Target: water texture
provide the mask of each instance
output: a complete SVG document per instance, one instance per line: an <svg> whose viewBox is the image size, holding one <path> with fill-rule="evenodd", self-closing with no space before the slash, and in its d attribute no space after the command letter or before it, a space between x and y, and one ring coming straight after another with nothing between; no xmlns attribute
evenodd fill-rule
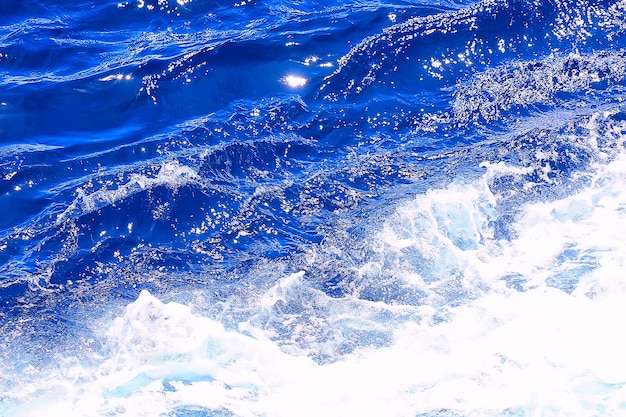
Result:
<svg viewBox="0 0 626 417"><path fill-rule="evenodd" d="M626 311L626 48L626 3L619 1L293 1L133 0L122 2L59 1L0 1L0 416L148 416L616 416L626 410L626 342L620 322Z"/></svg>

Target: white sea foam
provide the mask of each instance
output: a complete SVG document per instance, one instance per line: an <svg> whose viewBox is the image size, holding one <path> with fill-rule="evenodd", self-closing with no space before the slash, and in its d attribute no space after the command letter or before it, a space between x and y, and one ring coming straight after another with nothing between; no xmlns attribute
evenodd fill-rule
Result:
<svg viewBox="0 0 626 417"><path fill-rule="evenodd" d="M463 415L566 415L577 416L618 415L626 410L626 368L621 360L626 341L618 330L620 317L626 312L626 255L623 250L626 221L626 158L620 157L607 164L594 167L590 186L561 200L528 204L521 209L513 240L496 240L491 226L498 214L498 198L489 188L490 181L497 175L526 175L528 170L500 163L490 165L482 179L470 184L455 184L444 190L434 190L400 206L381 229L372 263L378 263L376 270L393 269L389 274L367 274L372 268L361 267L360 281L345 290L357 298L368 285L389 284L389 276L429 293L429 308L406 306L389 314L395 319L384 322L394 333L390 344L383 347L363 347L347 355L338 355L338 361L317 367L316 374L271 394L267 399L288 398L301 408L288 410L287 402L272 402L269 415L307 414L314 415L413 415L445 409ZM318 316L302 321L323 323L317 326L351 325L346 316L371 318L370 308L383 305L352 298L350 309L344 309L342 323L333 319L341 302L330 298L317 302ZM289 289L302 285L301 278L290 277L273 288L264 299L264 306L289 302ZM419 273L431 267L437 280L424 279ZM466 296L451 300L446 288Z"/></svg>
<svg viewBox="0 0 626 417"><path fill-rule="evenodd" d="M182 186L201 183L201 179L195 170L174 160L173 160L156 164L141 173L130 175L127 181L114 188L109 188L108 185L113 185L113 182L103 184L101 189L94 190L94 184L90 181L84 186L76 189L76 199L62 212L57 217L57 224L74 216L89 213L108 205L112 205L121 200L142 191L149 190L158 186L163 186L175 190ZM121 178L124 174L119 174Z"/></svg>
<svg viewBox="0 0 626 417"><path fill-rule="evenodd" d="M193 313L190 307L174 303L165 304L145 291L112 323L96 318L93 325L100 347L76 357L60 357L48 368L27 367L21 380L7 386L0 399L3 416L73 415L78 416L130 416L177 415L193 409L239 416L402 416L434 413L469 416L534 415L590 416L623 414L626 408L626 363L621 359L626 347L619 320L626 315L626 157L622 150L623 126L608 112L591 117L586 126L585 144L596 157L583 172L570 174L585 180L558 198L533 200L512 208L507 191L496 185L501 178L511 178L520 194L536 186L535 180L556 186L552 178L531 175L545 163L541 155L524 163L484 162L484 174L474 179L460 179L441 189L434 189L399 204L361 236L356 247L329 238L310 252L299 273L273 278L274 283L248 287L245 311L243 322L227 329L218 320ZM96 191L77 200L75 209L85 212L100 204L110 204L135 192L162 185L174 188L198 180L194 171L177 163L165 163L149 174L131 177L119 190ZM319 271L345 275L337 283L341 296L332 297L320 287ZM499 234L496 228L506 226L508 234Z"/></svg>
<svg viewBox="0 0 626 417"><path fill-rule="evenodd" d="M556 100L556 94L583 91L590 95L595 91L595 85L602 82L613 83L620 83L626 74L624 64L625 57L623 51L617 52L603 52L590 55L571 54L566 56L551 56L542 60L521 62L514 61L497 67L491 68L471 79L468 84L458 84L453 105L454 116L461 121L488 121L500 119L503 113L517 106L527 106L539 104L553 104Z"/></svg>
<svg viewBox="0 0 626 417"><path fill-rule="evenodd" d="M164 304L144 291L106 331L106 348L88 363L75 363L52 378L41 379L34 385L21 387L20 405L3 411L9 417L60 413L85 416L122 415L174 415L184 409L218 410L240 416L346 416L403 416L438 411L472 416L499 415L552 415L575 416L618 415L626 409L626 364L621 360L626 342L619 329L619 318L626 315L626 255L623 251L626 222L626 157L596 167L590 186L562 199L525 205L515 226L516 237L510 240L496 240L490 228L498 213L498 198L488 188L493 176L526 171L493 163L478 181L434 190L401 205L382 225L379 234L372 238L381 268L389 268L403 286L416 286L427 294L428 305L405 305L360 299L359 285L368 285L366 273L345 298L333 298L311 287L306 271L283 278L258 298L250 321L241 325L239 332L226 330L219 322L192 314L188 307L174 303ZM390 333L386 343L362 344L350 352L336 352L333 360L317 363L305 355L325 344L336 347L341 336L349 339L357 328ZM282 334L272 331L271 321L282 322L282 330L311 334L311 340L301 341L299 350L289 348ZM441 276L428 280L418 274L425 260L436 260L431 264ZM471 295L451 302L442 289L465 290ZM453 270L456 278L444 275Z"/></svg>

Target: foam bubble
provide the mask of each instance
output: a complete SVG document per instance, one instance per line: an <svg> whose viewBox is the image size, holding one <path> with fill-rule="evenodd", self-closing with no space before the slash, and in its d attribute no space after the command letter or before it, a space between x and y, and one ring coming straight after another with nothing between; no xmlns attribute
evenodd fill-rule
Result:
<svg viewBox="0 0 626 417"><path fill-rule="evenodd" d="M299 273L274 276L272 283L247 288L244 321L228 331L220 321L194 313L190 307L175 303L163 303L145 291L99 334L102 347L86 351L82 357L59 358L55 370L37 369L2 394L5 415L30 416L59 412L82 416L127 415L176 415L190 409L240 416L386 415L395 416L439 414L460 415L620 415L626 407L626 366L622 360L626 342L620 332L619 318L626 314L626 256L623 252L626 222L626 158L617 147L576 175L586 175L587 181L557 198L532 201L513 207L496 184L498 178L513 177L522 188L535 167L492 161L479 178L453 181L447 188L435 189L401 203L358 239L361 246L339 246L330 237L311 252ZM337 283L343 292L336 295L323 286L315 275L319 269L345 273ZM506 210L514 212L509 218L510 235L500 235L494 230Z"/></svg>
<svg viewBox="0 0 626 417"><path fill-rule="evenodd" d="M41 380L31 387L28 400L22 396L22 405L10 409L14 415L24 416L37 415L44 410L62 410L73 415L153 415L175 409L179 404L217 410L226 409L238 415L253 415L257 398L307 372L314 366L310 359L289 356L279 350L273 343L225 330L221 324L210 319L193 315L188 307L177 303L163 303L144 290L135 302L129 304L124 315L116 319L107 331L106 349L97 356L91 357L92 367L82 363L59 371L48 380Z"/></svg>
<svg viewBox="0 0 626 417"><path fill-rule="evenodd" d="M87 191L94 187L90 181L84 186L76 189L77 197L69 207L57 216L57 224L76 215L80 215L92 212L105 206L111 205L133 194L159 186L165 186L175 190L187 184L196 184L200 182L200 178L195 170L174 160L152 166L146 172L130 174L126 182L113 189L106 188L93 191Z"/></svg>
<svg viewBox="0 0 626 417"><path fill-rule="evenodd" d="M297 320L298 313L306 312L309 333L328 335L315 329L337 326L344 331L352 326L347 317L366 316L371 327L385 323L393 334L384 346L363 345L320 366L306 381L279 388L268 396L270 415L287 415L298 411L280 401L289 398L307 414L413 415L441 410L462 415L543 415L548 412L563 415L611 415L623 413L626 377L620 354L626 346L615 321L625 313L626 295L623 278L626 261L622 249L626 218L625 158L619 155L612 162L591 166L589 186L557 200L528 203L520 208L512 240L494 237L492 227L501 207L489 184L495 175L527 175L527 169L499 164L491 166L480 180L429 192L401 205L384 223L380 233L372 241L375 251L369 253L368 263L378 263L377 274L366 275L364 266L344 288L351 307L341 311L342 323L334 319L342 302L308 289L300 301L292 292L303 285L304 275L280 281L263 300L264 307L275 306L273 319ZM417 286L428 294L429 309L405 306L403 311L364 299L367 287L386 285L393 292L394 280L404 286ZM373 315L367 309L387 310L387 321ZM435 280L424 279L426 271ZM282 315L280 309L294 313ZM397 296L395 302L407 301Z"/></svg>
<svg viewBox="0 0 626 417"><path fill-rule="evenodd" d="M558 103L557 94L583 92L591 96L601 83L616 84L622 82L626 73L624 67L625 56L622 51L604 52L584 55L574 53L564 56L551 56L544 59L532 61L514 61L486 70L472 78L468 83L457 85L452 111L455 117L460 121L490 121L499 119L508 111L515 107L523 108L533 105Z"/></svg>

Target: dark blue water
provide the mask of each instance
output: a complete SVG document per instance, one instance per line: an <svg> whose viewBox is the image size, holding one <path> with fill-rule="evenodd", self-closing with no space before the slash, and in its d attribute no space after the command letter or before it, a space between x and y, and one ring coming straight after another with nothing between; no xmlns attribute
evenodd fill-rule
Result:
<svg viewBox="0 0 626 417"><path fill-rule="evenodd" d="M620 353L599 346L622 346L614 337L626 292L622 231L626 231L625 167L626 6L614 1L400 1L396 2L135 0L122 2L2 1L0 10L0 415L109 415L218 416L347 415L507 415L616 415L626 407ZM363 387L357 368L377 382ZM583 349L590 338L599 342Z"/></svg>

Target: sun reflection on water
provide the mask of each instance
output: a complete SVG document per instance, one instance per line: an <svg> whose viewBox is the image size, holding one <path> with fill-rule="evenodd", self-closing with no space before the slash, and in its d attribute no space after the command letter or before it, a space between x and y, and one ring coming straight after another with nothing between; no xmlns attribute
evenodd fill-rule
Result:
<svg viewBox="0 0 626 417"><path fill-rule="evenodd" d="M286 85L292 88L297 88L305 86L308 80L305 78L295 75L292 74L285 76L282 80Z"/></svg>

